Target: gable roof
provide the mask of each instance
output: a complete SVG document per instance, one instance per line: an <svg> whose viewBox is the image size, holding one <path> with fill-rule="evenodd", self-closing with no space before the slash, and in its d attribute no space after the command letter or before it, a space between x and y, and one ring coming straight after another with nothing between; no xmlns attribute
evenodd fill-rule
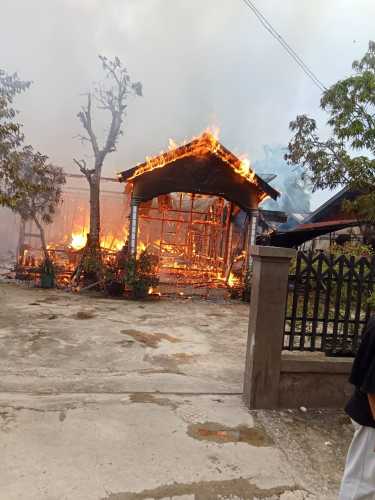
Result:
<svg viewBox="0 0 375 500"><path fill-rule="evenodd" d="M359 194L359 192L349 188L350 187L346 186L319 207L305 218L302 223L305 224L326 221L339 218L339 212L341 212L343 200L352 200L356 198ZM343 214L341 218L348 218L346 213L346 217Z"/></svg>
<svg viewBox="0 0 375 500"><path fill-rule="evenodd" d="M280 194L265 181L255 174L246 161L240 159L222 145L211 133L205 132L201 136L185 145L178 147L151 158L147 158L145 162L118 174L118 178L120 182L131 182L135 183L141 177L161 169L168 168L184 158L201 158L213 155L234 172L235 175L240 179L242 183L247 183L257 190L264 199L267 195L275 200ZM187 162L183 162L184 168L188 168Z"/></svg>

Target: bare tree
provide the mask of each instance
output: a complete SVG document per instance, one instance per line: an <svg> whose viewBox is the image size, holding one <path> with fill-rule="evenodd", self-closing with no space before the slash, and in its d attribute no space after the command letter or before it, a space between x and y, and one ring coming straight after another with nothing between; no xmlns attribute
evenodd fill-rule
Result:
<svg viewBox="0 0 375 500"><path fill-rule="evenodd" d="M100 181L103 163L108 154L116 151L116 146L122 131L123 122L127 107L127 100L130 95L142 96L142 86L140 82L132 82L126 68L117 56L112 60L99 55L107 82L107 86L103 82L96 85L94 92L87 95L87 103L77 115L85 131L85 135L80 136L81 140L89 142L94 155L92 167L88 167L86 161L74 159L80 170L85 176L89 184L90 192L90 225L88 242L91 252L98 254L100 247ZM100 146L93 125L92 100L97 102L97 108L110 112L110 125L102 146Z"/></svg>

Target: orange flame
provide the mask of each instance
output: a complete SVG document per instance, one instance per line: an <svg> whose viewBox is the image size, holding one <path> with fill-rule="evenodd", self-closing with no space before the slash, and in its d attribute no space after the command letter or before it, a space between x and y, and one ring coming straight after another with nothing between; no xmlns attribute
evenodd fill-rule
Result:
<svg viewBox="0 0 375 500"><path fill-rule="evenodd" d="M100 244L101 248L109 250L114 250L118 251L122 249L127 236L125 234L123 239L116 238L110 233L102 236ZM70 247L76 250L80 250L86 246L87 240L87 236L88 230L85 228L78 232L72 232L71 238Z"/></svg>
<svg viewBox="0 0 375 500"><path fill-rule="evenodd" d="M239 280L231 271L230 274L228 278L227 283L230 288L232 288L239 284Z"/></svg>
<svg viewBox="0 0 375 500"><path fill-rule="evenodd" d="M255 172L252 170L249 159L245 157L238 158L220 144L218 140L219 132L219 128L213 129L208 128L198 137L193 139L190 143L177 147L177 144L171 139L169 139L169 151L163 152L158 156L152 157L146 157L146 162L138 167L133 174L128 180L130 182L140 175L153 170L164 167L175 160L190 156L202 156L211 153L215 154L232 167L235 172L251 183L256 184Z"/></svg>
<svg viewBox="0 0 375 500"><path fill-rule="evenodd" d="M72 233L70 246L75 250L79 250L85 247L87 240L87 232L84 228L81 232L77 233Z"/></svg>

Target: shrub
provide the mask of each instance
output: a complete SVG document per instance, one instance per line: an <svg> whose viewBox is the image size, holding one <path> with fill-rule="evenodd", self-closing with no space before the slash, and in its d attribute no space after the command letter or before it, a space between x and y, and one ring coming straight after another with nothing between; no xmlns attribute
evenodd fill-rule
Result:
<svg viewBox="0 0 375 500"><path fill-rule="evenodd" d="M148 295L149 289L158 285L159 281L157 274L157 270L158 258L145 250L137 258L133 256L128 256L122 259L121 266L122 264L123 280L125 287L131 290L133 298L138 299L144 298Z"/></svg>

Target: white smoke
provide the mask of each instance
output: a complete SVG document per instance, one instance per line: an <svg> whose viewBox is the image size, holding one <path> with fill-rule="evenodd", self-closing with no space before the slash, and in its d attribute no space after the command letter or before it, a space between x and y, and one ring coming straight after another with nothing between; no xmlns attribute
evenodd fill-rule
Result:
<svg viewBox="0 0 375 500"><path fill-rule="evenodd" d="M279 210L284 211L288 216L295 213L302 214L307 214L311 211L310 201L312 190L311 186L307 178L303 176L303 171L302 167L288 165L284 159L287 148L280 146L274 146L266 145L264 148L264 158L254 162L255 171L261 176L263 174L274 174L278 176L269 183L280 192L280 196L277 201L271 200L267 200L261 207L272 210Z"/></svg>

